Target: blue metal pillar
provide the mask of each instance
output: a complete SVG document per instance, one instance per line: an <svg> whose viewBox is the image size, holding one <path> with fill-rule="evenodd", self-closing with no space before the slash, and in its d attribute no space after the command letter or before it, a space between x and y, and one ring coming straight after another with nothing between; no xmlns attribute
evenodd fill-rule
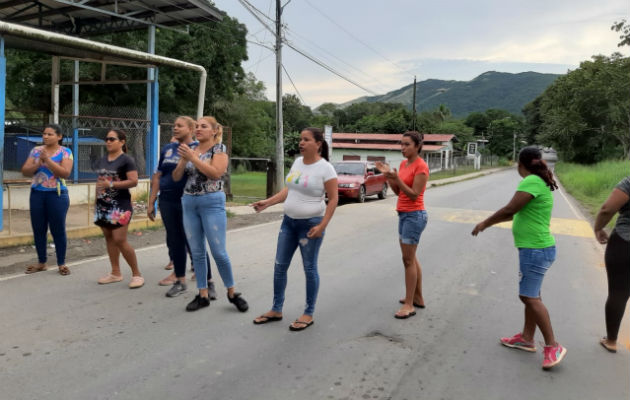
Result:
<svg viewBox="0 0 630 400"><path fill-rule="evenodd" d="M150 115L150 126L148 134L146 160L147 174L150 178L155 171L157 167L159 148L159 94L158 73L158 69L154 68L154 78L150 85L150 92L151 96L150 103L151 110Z"/></svg>
<svg viewBox="0 0 630 400"><path fill-rule="evenodd" d="M6 60L4 50L4 37L0 35L0 231L3 231L3 197L4 193L3 184L3 175L4 153L5 118L6 76Z"/></svg>
<svg viewBox="0 0 630 400"><path fill-rule="evenodd" d="M73 172L73 182L78 184L79 174L79 131L78 126L79 104L79 60L74 60L74 80L75 84L73 86L73 111L72 126L73 130L72 137L72 151L74 159Z"/></svg>

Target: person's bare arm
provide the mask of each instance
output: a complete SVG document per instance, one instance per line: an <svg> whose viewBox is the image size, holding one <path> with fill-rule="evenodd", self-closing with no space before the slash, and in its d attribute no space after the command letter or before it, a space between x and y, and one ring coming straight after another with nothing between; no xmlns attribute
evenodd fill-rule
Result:
<svg viewBox="0 0 630 400"><path fill-rule="evenodd" d="M264 200L261 200L250 204L254 209L257 213L262 211L270 206L280 203L284 202L286 200L288 193L288 188L284 187L283 189L274 195Z"/></svg>
<svg viewBox="0 0 630 400"><path fill-rule="evenodd" d="M498 223L512 220L514 215L519 211L530 201L534 198L530 193L519 191L518 190L508 204L483 221L477 224L473 230L471 235L476 236L485 229Z"/></svg>
<svg viewBox="0 0 630 400"><path fill-rule="evenodd" d="M161 171L156 171L153 175L151 181L151 185L147 208L147 215L150 220L154 222L155 216L155 204L159 191L159 183L161 176Z"/></svg>
<svg viewBox="0 0 630 400"><path fill-rule="evenodd" d="M601 207L596 217L593 229L596 237L599 242L603 244L607 243L608 239L608 235L604 229L605 226L609 223L612 218L621 208L625 204L630 200L630 196L619 189L615 188Z"/></svg>
<svg viewBox="0 0 630 400"><path fill-rule="evenodd" d="M307 236L309 238L314 238L321 237L323 232L332 218L335 210L338 203L338 180L336 177L325 182L324 185L328 198L328 201L323 219L319 224L313 227L308 231Z"/></svg>

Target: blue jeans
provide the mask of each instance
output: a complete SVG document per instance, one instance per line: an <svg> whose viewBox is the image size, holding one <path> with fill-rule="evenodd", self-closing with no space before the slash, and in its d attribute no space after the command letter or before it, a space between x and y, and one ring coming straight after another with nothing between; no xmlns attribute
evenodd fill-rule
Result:
<svg viewBox="0 0 630 400"><path fill-rule="evenodd" d="M313 316L319 287L319 276L317 268L317 263L319 251L323 240L323 236L318 238L307 238L306 234L313 227L317 225L321 222L323 217L314 217L306 219L294 219L285 215L279 232L278 239L275 265L274 270L274 294L272 310L281 313L285 297L285 291L287 283L287 272L296 249L299 245L303 263L306 280L306 307L304 314Z"/></svg>
<svg viewBox="0 0 630 400"><path fill-rule="evenodd" d="M183 214L181 198L174 199L160 195L158 205L160 213L166 232L166 242L170 258L173 263L175 276L179 278L185 277L187 251L190 251L189 245L187 241L183 221ZM206 256L208 267L208 279L212 278L209 258Z"/></svg>
<svg viewBox="0 0 630 400"><path fill-rule="evenodd" d="M65 225L67 212L69 207L69 197L67 191L63 191L59 194L55 191L32 190L30 196L30 210L31 222L39 263L46 263L47 259L46 247L47 243L47 232L49 227L55 245L57 264L59 266L65 265L65 261L67 242Z"/></svg>
<svg viewBox="0 0 630 400"><path fill-rule="evenodd" d="M524 297L535 298L539 298L543 279L545 274L556 258L556 246L552 246L545 248L519 248L519 295Z"/></svg>
<svg viewBox="0 0 630 400"><path fill-rule="evenodd" d="M428 222L428 216L426 210L417 210L419 211L404 212L400 211L398 212L399 218L399 223L398 227L399 233L399 239L402 244L415 245L419 244L420 237Z"/></svg>
<svg viewBox="0 0 630 400"><path fill-rule="evenodd" d="M182 201L184 226L188 243L190 247L195 271L198 289L207 289L208 265L206 258L206 252L205 241L209 242L211 254L214 259L225 287L230 288L234 287L234 282L230 260L226 250L226 236L227 218L225 208L225 193L221 191L197 196L183 194Z"/></svg>

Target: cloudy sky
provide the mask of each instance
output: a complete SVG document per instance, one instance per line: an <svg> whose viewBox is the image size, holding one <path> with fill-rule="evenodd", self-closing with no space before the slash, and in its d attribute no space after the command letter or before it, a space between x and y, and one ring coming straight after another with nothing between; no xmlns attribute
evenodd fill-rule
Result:
<svg viewBox="0 0 630 400"><path fill-rule="evenodd" d="M283 22L287 29L286 38L295 47L320 60L362 87L358 87L336 76L287 47L283 47L283 63L304 102L313 108L324 102L342 102L373 93L382 94L413 82L414 75L419 79L469 80L486 71L564 73L595 54L609 55L617 50L628 56L628 48L621 49L617 47L619 33L609 30L612 23L623 18L629 19L630 3L626 0L476 0L429 1L425 0L291 0L284 9ZM268 98L275 99L275 58L270 50L251 43L248 47L249 60L243 66L266 84ZM236 0L215 0L216 6L246 25L249 31L248 40L273 46L275 38ZM251 4L271 18L275 18L275 0L248 0ZM283 81L284 93L296 93L285 73ZM271 25L269 18L260 17Z"/></svg>

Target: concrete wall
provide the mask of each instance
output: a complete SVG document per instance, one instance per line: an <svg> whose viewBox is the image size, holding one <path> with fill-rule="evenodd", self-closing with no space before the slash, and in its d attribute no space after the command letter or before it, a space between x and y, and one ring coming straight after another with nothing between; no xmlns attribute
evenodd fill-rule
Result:
<svg viewBox="0 0 630 400"><path fill-rule="evenodd" d="M3 191L3 209L8 210L10 201L11 209L18 210L29 210L30 185L26 184L22 185L11 185ZM86 183L74 184L68 183L68 189L71 205L81 204L85 204L89 201L93 204L95 196L95 183ZM145 192L148 194L149 186L149 179L140 179L137 187L131 189L132 199ZM11 197L9 200L9 194Z"/></svg>

